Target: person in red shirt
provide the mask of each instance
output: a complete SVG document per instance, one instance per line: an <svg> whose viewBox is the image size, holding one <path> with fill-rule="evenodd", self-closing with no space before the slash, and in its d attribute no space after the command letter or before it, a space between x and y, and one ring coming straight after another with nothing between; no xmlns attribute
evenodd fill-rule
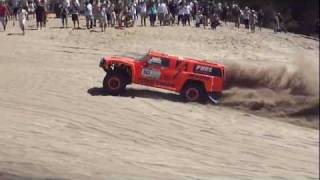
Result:
<svg viewBox="0 0 320 180"><path fill-rule="evenodd" d="M4 29L4 31L6 30L7 18L8 14L8 10L6 6L2 0L0 0L0 21Z"/></svg>

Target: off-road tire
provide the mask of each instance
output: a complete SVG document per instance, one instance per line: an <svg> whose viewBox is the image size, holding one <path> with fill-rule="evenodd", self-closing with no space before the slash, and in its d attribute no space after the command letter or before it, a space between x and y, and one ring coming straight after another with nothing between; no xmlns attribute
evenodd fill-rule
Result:
<svg viewBox="0 0 320 180"><path fill-rule="evenodd" d="M113 72L108 72L103 81L103 87L108 94L115 96L119 95L125 90L126 86L126 80L125 76L119 73Z"/></svg>
<svg viewBox="0 0 320 180"><path fill-rule="evenodd" d="M185 101L190 102L203 102L205 98L205 92L204 88L200 85L195 83L190 83L192 84L188 84L182 89L181 94Z"/></svg>

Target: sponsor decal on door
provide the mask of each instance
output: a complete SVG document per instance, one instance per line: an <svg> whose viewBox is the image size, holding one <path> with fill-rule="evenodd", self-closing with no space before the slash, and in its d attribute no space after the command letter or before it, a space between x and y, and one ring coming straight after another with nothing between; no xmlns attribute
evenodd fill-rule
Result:
<svg viewBox="0 0 320 180"><path fill-rule="evenodd" d="M161 74L159 70L155 70L150 68L143 68L142 71L142 75L144 78L159 79L160 79L160 76Z"/></svg>

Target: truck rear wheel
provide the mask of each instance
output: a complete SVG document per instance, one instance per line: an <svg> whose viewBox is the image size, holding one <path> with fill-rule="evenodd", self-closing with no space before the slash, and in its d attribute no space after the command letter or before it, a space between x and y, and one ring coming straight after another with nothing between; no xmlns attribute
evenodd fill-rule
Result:
<svg viewBox="0 0 320 180"><path fill-rule="evenodd" d="M203 101L205 96L205 94L203 88L197 84L188 84L190 85L186 85L183 89L181 94L184 98L186 101L191 102L196 102Z"/></svg>
<svg viewBox="0 0 320 180"><path fill-rule="evenodd" d="M125 90L126 84L125 77L119 73L114 73L110 72L112 73L107 73L103 81L103 87L106 91L109 94L114 95L118 95Z"/></svg>

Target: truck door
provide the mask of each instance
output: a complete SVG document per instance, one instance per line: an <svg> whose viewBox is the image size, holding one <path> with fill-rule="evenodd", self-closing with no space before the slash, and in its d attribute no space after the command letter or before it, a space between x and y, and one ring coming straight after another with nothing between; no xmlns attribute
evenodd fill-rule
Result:
<svg viewBox="0 0 320 180"><path fill-rule="evenodd" d="M160 68L161 70L161 59L157 57L152 56L148 56L141 70L140 78L139 79L139 83L145 85L152 86L156 86L156 82L160 79L161 73Z"/></svg>
<svg viewBox="0 0 320 180"><path fill-rule="evenodd" d="M150 56L147 60L141 71L141 84L148 85L161 88L168 89L172 89L174 85L172 81L173 79L173 75L172 62L167 58L152 56Z"/></svg>
<svg viewBox="0 0 320 180"><path fill-rule="evenodd" d="M160 78L156 84L157 84L157 87L163 88L165 89L174 90L175 87L174 78L175 71L174 64L175 59L171 59L163 57L161 57L161 65L160 70L161 74Z"/></svg>

